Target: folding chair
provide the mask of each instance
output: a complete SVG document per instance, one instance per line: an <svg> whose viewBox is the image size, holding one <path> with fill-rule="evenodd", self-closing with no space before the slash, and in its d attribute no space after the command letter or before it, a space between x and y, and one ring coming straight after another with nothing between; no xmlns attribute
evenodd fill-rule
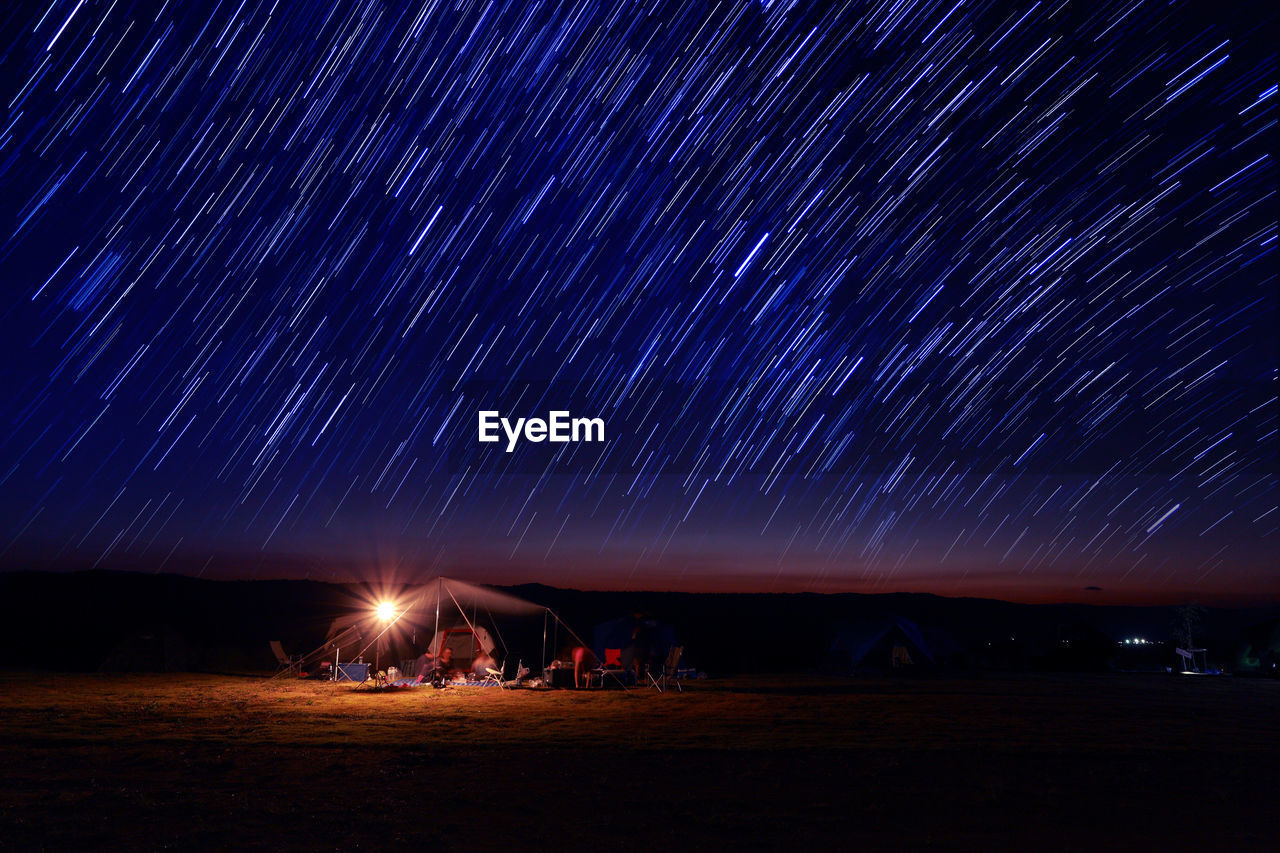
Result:
<svg viewBox="0 0 1280 853"><path fill-rule="evenodd" d="M682 686L679 676L678 667L683 651L683 646L673 646L663 664L659 675L655 676L652 671L647 672L651 686L663 693L673 682L678 692L682 692Z"/></svg>
<svg viewBox="0 0 1280 853"><path fill-rule="evenodd" d="M529 667L525 666L521 658L517 665L517 670L515 678L511 680L502 680L505 670L505 663L503 671L499 672L499 683L500 687L513 689L521 686L523 679L529 675L530 671Z"/></svg>
<svg viewBox="0 0 1280 853"><path fill-rule="evenodd" d="M588 673L590 687L605 688L607 679L612 679L620 688L629 689L624 677L629 671L624 669L621 656L622 648L606 648L604 659Z"/></svg>
<svg viewBox="0 0 1280 853"><path fill-rule="evenodd" d="M606 679L612 679L617 685L625 690L630 689L624 677L631 671L605 665L602 665L588 672L590 686L603 689L606 685Z"/></svg>
<svg viewBox="0 0 1280 853"><path fill-rule="evenodd" d="M299 675L301 674L302 656L290 656L284 650L280 641L276 640L271 640L269 644L278 664L277 674L288 672Z"/></svg>
<svg viewBox="0 0 1280 853"><path fill-rule="evenodd" d="M486 686L492 684L496 685L500 687L503 685L503 673L502 669L497 669L490 667L484 667L486 675L480 682L481 686Z"/></svg>

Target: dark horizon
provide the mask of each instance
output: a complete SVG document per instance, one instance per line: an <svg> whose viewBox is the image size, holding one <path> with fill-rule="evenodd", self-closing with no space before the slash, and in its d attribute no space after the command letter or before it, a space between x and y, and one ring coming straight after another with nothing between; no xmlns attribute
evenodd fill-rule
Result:
<svg viewBox="0 0 1280 853"><path fill-rule="evenodd" d="M954 600L988 600L1015 604L1078 605L1109 607L1165 607L1192 604L1229 609L1262 609L1280 606L1280 584L1237 590L1166 587L1157 592L1137 586L1106 588L1055 584L1053 580L1011 588L997 572L971 579L964 585L948 587L932 584L928 578L909 579L895 586L874 582L859 583L839 578L796 578L793 574L784 581L761 576L643 571L629 576L622 573L599 575L622 579L613 583L568 583L562 573L512 565L498 569L462 565L434 570L384 566L375 571L362 564L326 568L318 562L277 556L262 563L241 563L238 571L226 567L238 561L231 555L223 555L222 570L214 572L209 567L172 565L160 570L138 567L123 561L103 566L67 563L54 567L35 567L9 564L0 569L0 574L74 574L97 573L148 576L173 576L220 582L255 581L313 581L328 584L390 590L419 585L444 577L503 588L539 586L562 591L592 593L747 595L922 595Z"/></svg>

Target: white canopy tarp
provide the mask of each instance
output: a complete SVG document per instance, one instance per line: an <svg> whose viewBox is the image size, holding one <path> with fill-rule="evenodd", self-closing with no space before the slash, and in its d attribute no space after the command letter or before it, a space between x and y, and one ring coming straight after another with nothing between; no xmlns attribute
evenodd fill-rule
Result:
<svg viewBox="0 0 1280 853"><path fill-rule="evenodd" d="M404 590L393 603L393 617L387 622L378 616L374 603L333 620L321 652L331 653L339 647L343 659L376 653L386 654L399 639L424 636L433 638L428 651L438 654L445 631L450 628L464 626L471 629L481 650L488 654L493 652L495 644L488 630L477 622L493 623L494 617L531 616L541 614L546 608L492 588L454 579L439 577L418 587Z"/></svg>

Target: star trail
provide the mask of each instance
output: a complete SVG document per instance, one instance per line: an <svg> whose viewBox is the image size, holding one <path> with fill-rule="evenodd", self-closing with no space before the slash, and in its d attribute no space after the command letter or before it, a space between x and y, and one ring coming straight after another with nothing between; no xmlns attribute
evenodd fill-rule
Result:
<svg viewBox="0 0 1280 853"><path fill-rule="evenodd" d="M5 431L0 449L0 546L5 567L122 567L240 577L455 573L483 580L602 586L1074 595L1089 585L1150 595L1277 592L1277 22L1267 3L1119 2L578 3L514 2L339 3L65 1L6 5L0 37L0 185ZM602 444L480 444L479 410L524 418L562 409L608 424Z"/></svg>

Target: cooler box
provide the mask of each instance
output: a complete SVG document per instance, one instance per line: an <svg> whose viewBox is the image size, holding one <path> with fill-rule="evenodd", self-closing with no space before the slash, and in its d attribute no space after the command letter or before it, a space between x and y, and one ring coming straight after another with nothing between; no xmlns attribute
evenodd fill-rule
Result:
<svg viewBox="0 0 1280 853"><path fill-rule="evenodd" d="M570 688L574 687L574 670L571 668L548 668L544 670L544 681L547 686L557 688Z"/></svg>
<svg viewBox="0 0 1280 853"><path fill-rule="evenodd" d="M369 664L365 663L344 663L337 666L336 681L350 681L363 683L368 678Z"/></svg>

